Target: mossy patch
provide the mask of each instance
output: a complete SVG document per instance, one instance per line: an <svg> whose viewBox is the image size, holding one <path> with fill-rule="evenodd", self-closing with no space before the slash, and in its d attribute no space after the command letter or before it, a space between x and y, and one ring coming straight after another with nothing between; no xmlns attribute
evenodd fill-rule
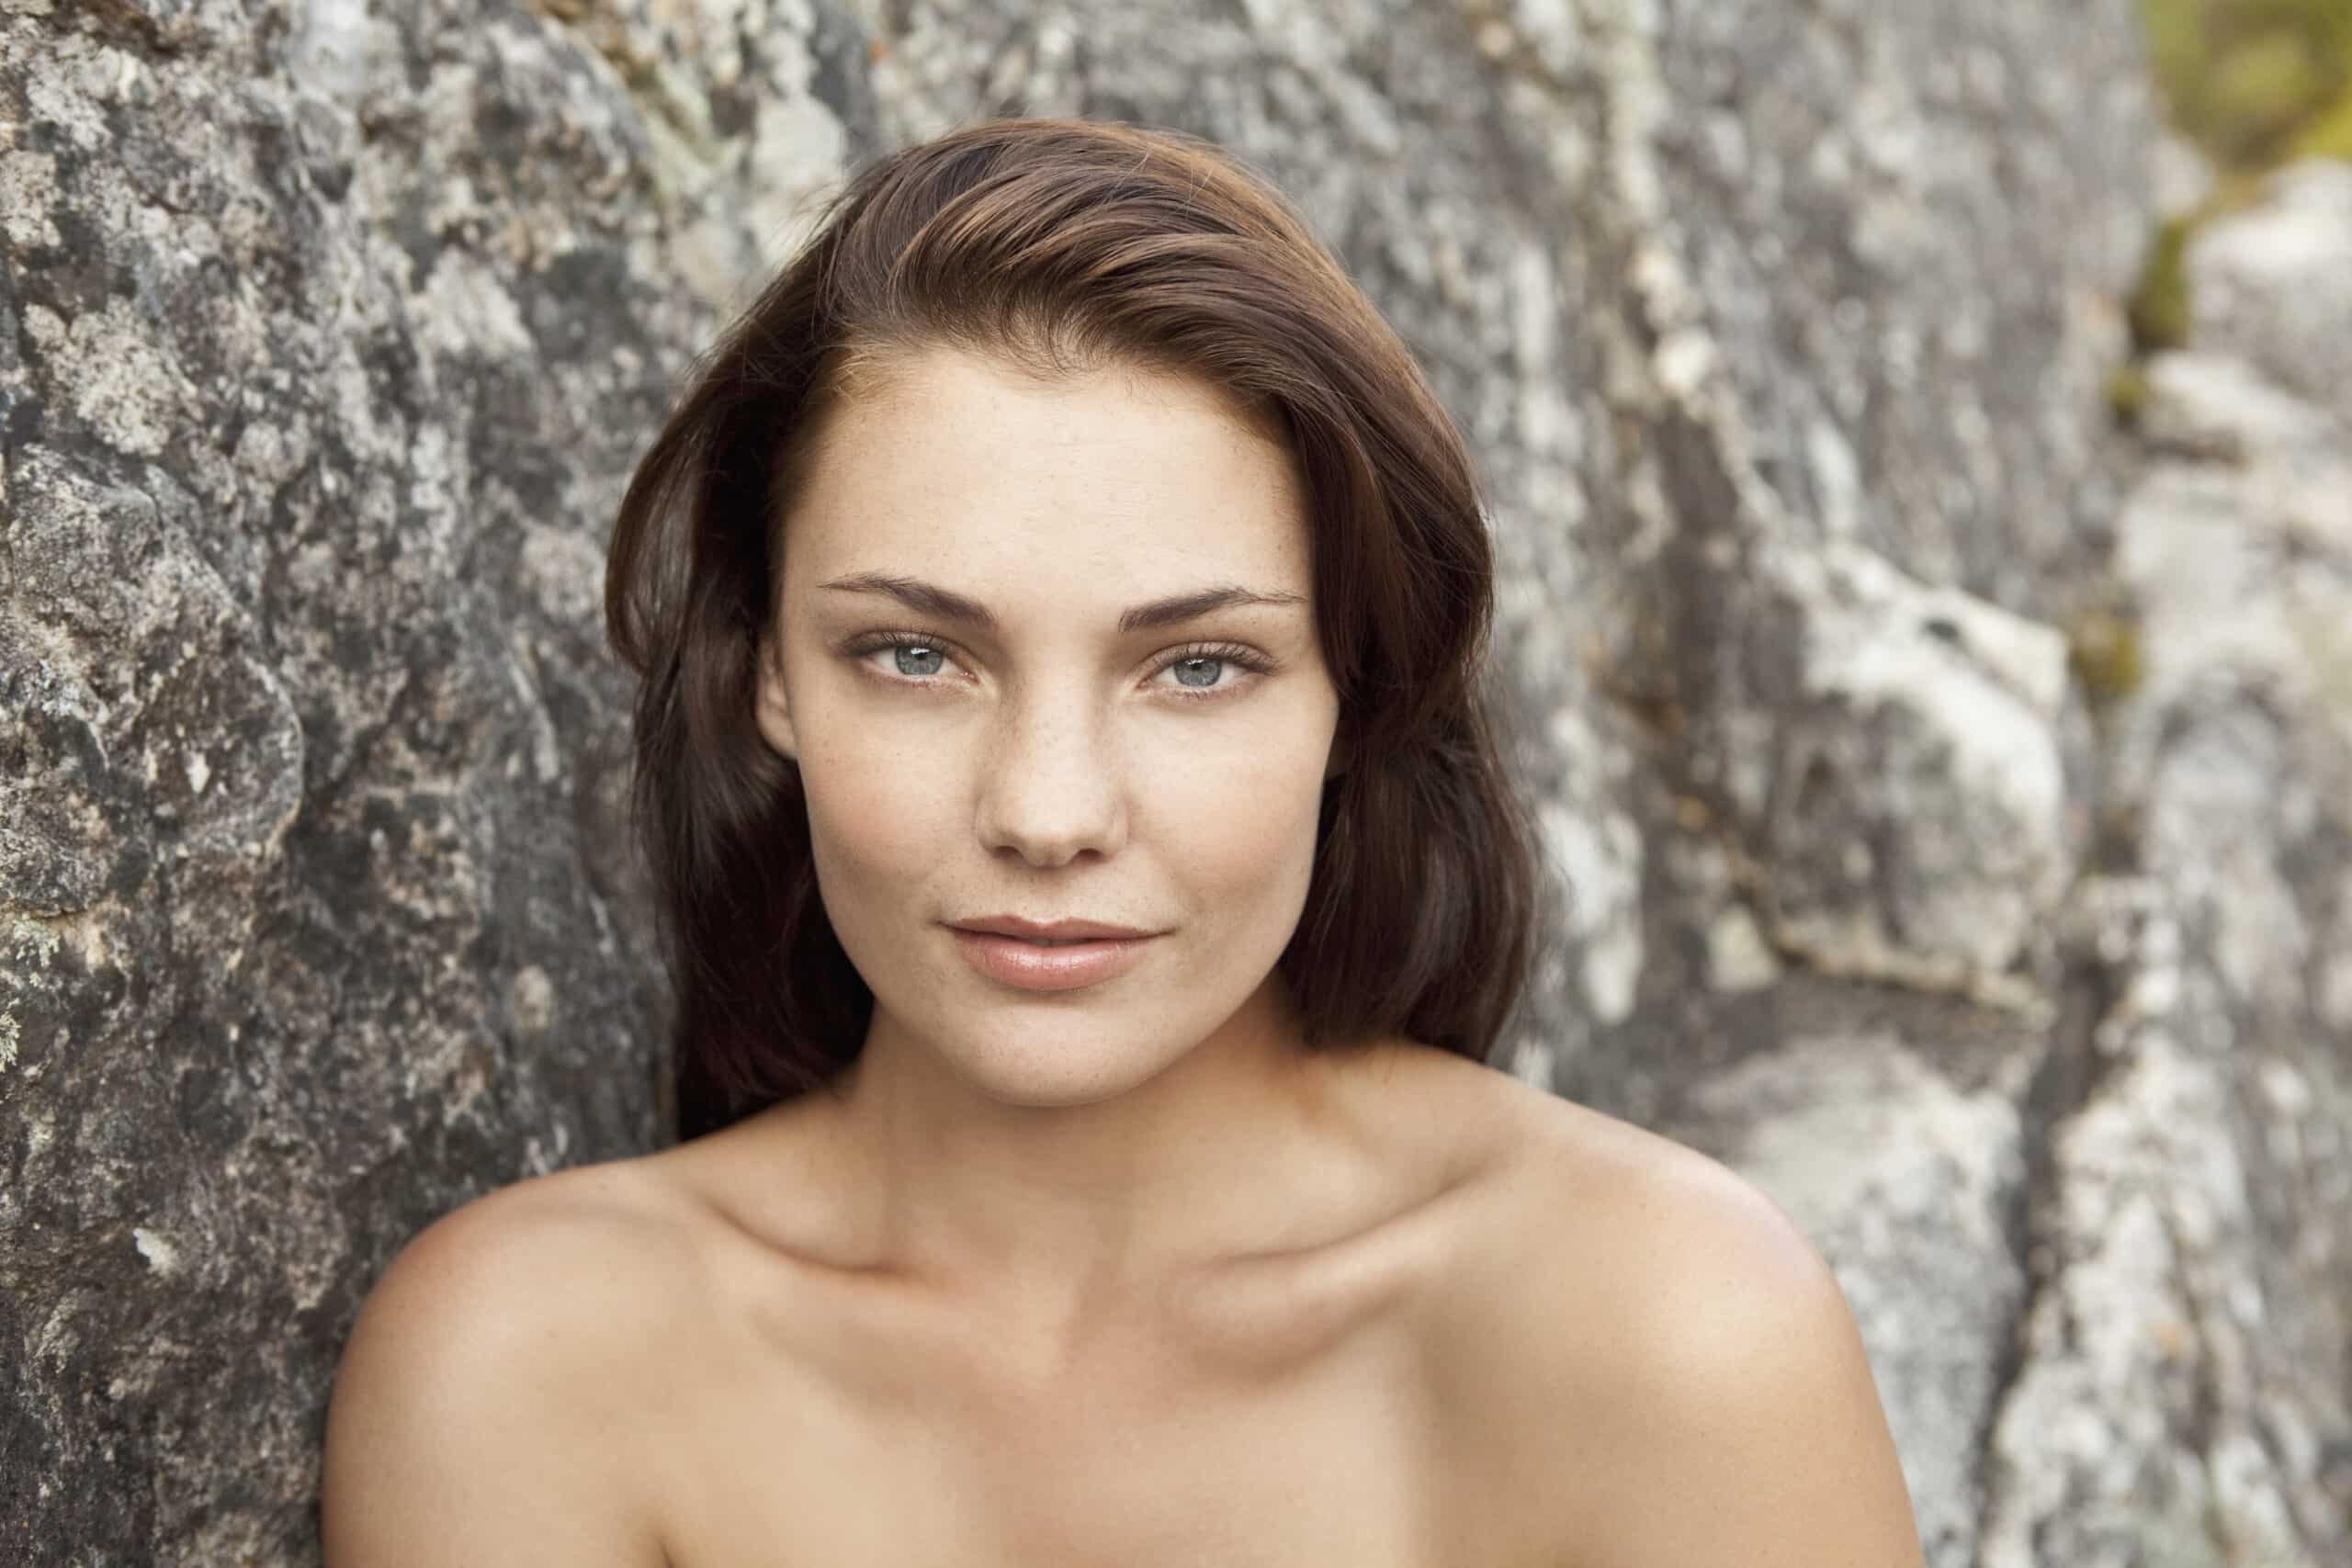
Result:
<svg viewBox="0 0 2352 1568"><path fill-rule="evenodd" d="M2142 0L2154 72L2171 120L2225 171L2247 173L2267 170L2309 150L2314 129L2352 114L2352 0Z"/></svg>
<svg viewBox="0 0 2352 1568"><path fill-rule="evenodd" d="M2352 93L2347 93L2324 115L2304 128L2295 148L2296 156L2320 156L2352 161Z"/></svg>
<svg viewBox="0 0 2352 1568"><path fill-rule="evenodd" d="M2136 427L2153 397L2153 388L2141 361L2133 360L2118 366L2110 372L2106 384L2106 395L2109 408L2119 423L2127 427Z"/></svg>
<svg viewBox="0 0 2352 1568"><path fill-rule="evenodd" d="M2187 345L2192 317L2189 279L2186 261L2187 247L2197 214L2176 216L2161 225L2153 240L2127 309L2135 353L2142 356Z"/></svg>
<svg viewBox="0 0 2352 1568"><path fill-rule="evenodd" d="M2138 623L2132 615L2108 608L2089 608L2078 615L2070 628L2069 664L2094 707L2104 707L2139 689L2144 678L2144 660Z"/></svg>

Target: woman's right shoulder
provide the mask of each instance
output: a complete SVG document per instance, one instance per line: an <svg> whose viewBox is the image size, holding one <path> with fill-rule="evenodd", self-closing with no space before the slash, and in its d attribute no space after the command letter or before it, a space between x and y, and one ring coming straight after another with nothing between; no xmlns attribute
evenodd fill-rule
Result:
<svg viewBox="0 0 2352 1568"><path fill-rule="evenodd" d="M430 1223L398 1251L373 1284L354 1329L353 1339L428 1332L439 1340L489 1340L512 1352L540 1346L540 1354L591 1350L596 1340L641 1332L675 1293L687 1250L674 1203L638 1160L615 1160L529 1178L470 1200Z"/></svg>
<svg viewBox="0 0 2352 1568"><path fill-rule="evenodd" d="M399 1250L371 1286L344 1348L329 1407L322 1503L331 1565L483 1561L504 1555L617 1565L661 1562L649 1500L640 1499L621 1436L636 1428L661 1385L650 1358L676 1340L691 1290L688 1242L659 1184L625 1159L529 1179L477 1198L431 1222ZM541 1520L527 1541L514 1519Z"/></svg>
<svg viewBox="0 0 2352 1568"><path fill-rule="evenodd" d="M676 1192L655 1172L656 1160L638 1156L564 1168L495 1189L452 1210L418 1233L394 1262L416 1253L423 1261L411 1267L471 1263L474 1267L508 1271L530 1265L549 1269L583 1269L600 1274L620 1260L632 1260L639 1266L613 1280L616 1286L644 1281L654 1255L680 1248L684 1233Z"/></svg>

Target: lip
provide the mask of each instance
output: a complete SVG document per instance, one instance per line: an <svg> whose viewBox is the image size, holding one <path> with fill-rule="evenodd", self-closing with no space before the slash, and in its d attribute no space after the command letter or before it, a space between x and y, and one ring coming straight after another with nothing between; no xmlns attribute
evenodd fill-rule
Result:
<svg viewBox="0 0 2352 1568"><path fill-rule="evenodd" d="M960 955L982 976L1016 989L1061 992L1101 983L1130 970L1142 957L1152 935L1080 940L1065 946L1043 947L1018 936L951 925ZM1047 927L1045 934L1058 935Z"/></svg>
<svg viewBox="0 0 2352 1568"><path fill-rule="evenodd" d="M1125 940L1145 938L1157 933L1109 923L1068 918L1043 923L1007 914L951 922L953 929L1026 939L1066 941L1079 939Z"/></svg>

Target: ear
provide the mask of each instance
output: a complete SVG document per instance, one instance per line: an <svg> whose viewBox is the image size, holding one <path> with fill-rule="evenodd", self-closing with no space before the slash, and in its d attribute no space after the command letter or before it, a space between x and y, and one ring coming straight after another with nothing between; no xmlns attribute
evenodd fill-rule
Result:
<svg viewBox="0 0 2352 1568"><path fill-rule="evenodd" d="M770 747L787 761L797 762L797 746L782 671L780 651L776 638L762 638L756 655L758 674L754 705L756 726Z"/></svg>

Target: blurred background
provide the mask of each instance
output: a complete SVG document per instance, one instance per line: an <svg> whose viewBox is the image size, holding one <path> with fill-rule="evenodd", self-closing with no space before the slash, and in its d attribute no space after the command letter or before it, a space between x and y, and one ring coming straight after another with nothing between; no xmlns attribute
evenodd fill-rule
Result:
<svg viewBox="0 0 2352 1568"><path fill-rule="evenodd" d="M432 1218L500 1185L669 1140L666 1007L646 886L625 834L627 679L603 646L602 551L620 492L693 358L807 233L816 202L868 158L985 114L1076 114L1212 136L1288 189L1425 365L1487 478L1500 568L1493 684L1543 833L1553 936L1494 1066L1705 1149L1769 1190L1818 1241L1856 1307L1936 1568L2333 1568L2352 1560L2352 6L2302 0L0 0L0 1563L313 1563L319 1449L330 1378L360 1300L389 1258Z"/></svg>
<svg viewBox="0 0 2352 1568"><path fill-rule="evenodd" d="M2169 120L2222 167L2238 174L2256 173L2300 155L2352 156L2352 6L2336 0L2143 0L2153 65Z"/></svg>
<svg viewBox="0 0 2352 1568"><path fill-rule="evenodd" d="M2142 7L2161 111L2177 141L2167 151L2167 223L2154 243L2134 303L2134 336L2143 351L2184 347L2189 327L2180 261L2188 234L2199 220L2259 198L2263 176L2299 159L2352 160L2352 4L2343 0L2143 0Z"/></svg>

